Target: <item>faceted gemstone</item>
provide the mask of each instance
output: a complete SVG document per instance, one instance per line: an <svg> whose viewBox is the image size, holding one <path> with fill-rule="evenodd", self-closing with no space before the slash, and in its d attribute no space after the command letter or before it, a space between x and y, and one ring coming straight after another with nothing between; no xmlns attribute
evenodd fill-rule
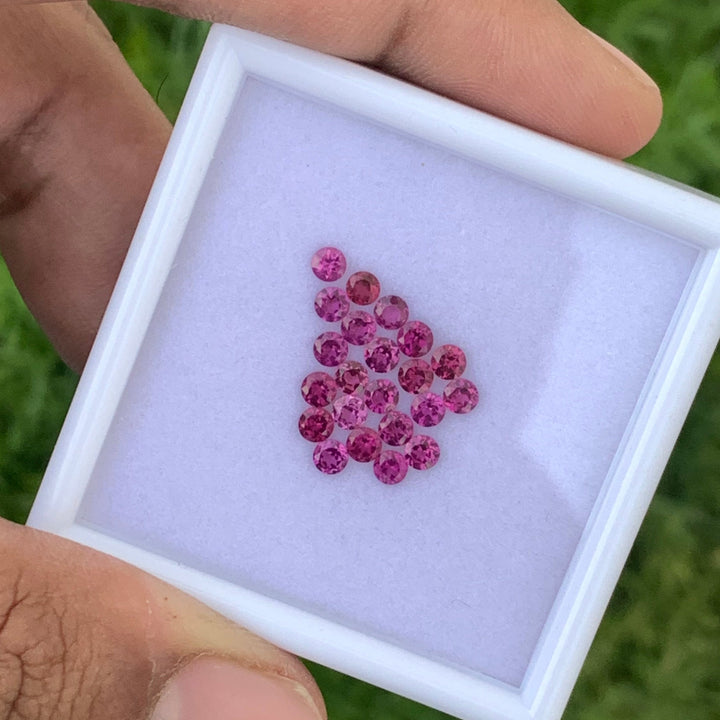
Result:
<svg viewBox="0 0 720 720"><path fill-rule="evenodd" d="M347 265L344 254L338 249L333 247L323 247L314 254L311 260L311 265L313 273L321 280L329 282L333 282L339 279L344 275Z"/></svg>
<svg viewBox="0 0 720 720"><path fill-rule="evenodd" d="M302 413L299 422L299 431L303 438L312 442L319 442L328 438L332 433L334 429L334 422L329 412L323 408L309 408Z"/></svg>
<svg viewBox="0 0 720 720"><path fill-rule="evenodd" d="M402 412L395 410L389 410L379 422L378 430L379 434L383 441L392 446L398 446L406 444L412 436L414 427L412 418Z"/></svg>
<svg viewBox="0 0 720 720"><path fill-rule="evenodd" d="M389 338L383 337L377 337L369 343L365 350L365 360L368 367L378 373L385 373L390 371L396 367L399 361L399 349L397 343Z"/></svg>
<svg viewBox="0 0 720 720"><path fill-rule="evenodd" d="M346 442L348 452L351 458L359 462L369 462L377 458L382 449L382 441L377 431L365 426L354 429L350 433Z"/></svg>
<svg viewBox="0 0 720 720"><path fill-rule="evenodd" d="M341 472L346 466L348 462L348 452L344 444L336 440L331 438L317 444L313 452L313 461L318 470L324 473L332 475Z"/></svg>
<svg viewBox="0 0 720 720"><path fill-rule="evenodd" d="M404 479L408 470L408 464L404 455L397 451L393 450L385 450L374 460L374 473L378 480L386 484L396 484Z"/></svg>
<svg viewBox="0 0 720 720"><path fill-rule="evenodd" d="M424 427L431 427L437 425L443 418L445 414L445 405L442 397L432 392L427 392L417 396L413 401L411 405L411 415L414 421Z"/></svg>
<svg viewBox="0 0 720 720"><path fill-rule="evenodd" d="M343 318L341 325L341 332L344 338L350 343L354 345L365 345L371 341L374 337L377 329L376 322L370 314L364 311L353 311Z"/></svg>
<svg viewBox="0 0 720 720"><path fill-rule="evenodd" d="M424 470L433 467L437 462L440 456L440 448L438 444L432 437L425 435L414 435L407 443L405 447L405 455L408 462L411 467L418 470Z"/></svg>
<svg viewBox="0 0 720 720"><path fill-rule="evenodd" d="M371 273L364 271L354 273L349 278L346 286L347 294L351 301L359 305L370 305L376 301L380 292L380 283L376 276Z"/></svg>
<svg viewBox="0 0 720 720"><path fill-rule="evenodd" d="M419 321L412 321L405 324L398 332L397 340L401 351L409 357L416 358L426 354L432 349L433 341L433 334L430 328L425 324Z"/></svg>
<svg viewBox="0 0 720 720"><path fill-rule="evenodd" d="M349 394L353 393L359 389L364 390L368 383L368 371L360 362L350 360L342 363L338 368L336 372L336 380L340 391Z"/></svg>
<svg viewBox="0 0 720 720"><path fill-rule="evenodd" d="M409 311L407 303L399 296L390 295L382 297L378 300L374 308L374 313L378 323L383 328L393 330L399 329L407 322L409 315Z"/></svg>
<svg viewBox="0 0 720 720"><path fill-rule="evenodd" d="M417 394L428 391L433 383L434 377L431 366L424 360L420 359L413 359L407 361L401 365L398 375L399 384L406 391L413 394Z"/></svg>
<svg viewBox="0 0 720 720"><path fill-rule="evenodd" d="M433 370L438 377L445 380L451 380L460 377L466 368L466 356L462 349L454 345L448 344L437 347L433 352L431 359L431 365Z"/></svg>
<svg viewBox="0 0 720 720"><path fill-rule="evenodd" d="M335 366L339 365L346 360L348 353L348 346L347 342L339 333L330 331L322 334L315 340L313 350L315 356L319 363L326 366Z"/></svg>
<svg viewBox="0 0 720 720"><path fill-rule="evenodd" d="M335 398L338 391L338 387L336 381L328 374L324 372L313 372L304 378L301 385L301 393L306 402L315 407L323 407L329 405Z"/></svg>
<svg viewBox="0 0 720 720"><path fill-rule="evenodd" d="M315 310L318 316L322 319L328 322L335 322L340 320L346 316L350 307L350 303L344 290L337 287L322 288L316 296L314 304Z"/></svg>
<svg viewBox="0 0 720 720"><path fill-rule="evenodd" d="M444 400L446 407L454 413L463 414L467 413L476 407L479 401L479 393L477 387L470 381L463 378L458 378L448 383L443 392Z"/></svg>
<svg viewBox="0 0 720 720"><path fill-rule="evenodd" d="M339 427L345 429L353 429L363 424L367 418L368 412L364 399L356 395L344 395L337 398L333 404L333 418Z"/></svg>
<svg viewBox="0 0 720 720"><path fill-rule="evenodd" d="M392 381L384 379L370 381L365 390L365 402L369 410L373 412L382 414L393 408L397 405L399 398L399 391Z"/></svg>

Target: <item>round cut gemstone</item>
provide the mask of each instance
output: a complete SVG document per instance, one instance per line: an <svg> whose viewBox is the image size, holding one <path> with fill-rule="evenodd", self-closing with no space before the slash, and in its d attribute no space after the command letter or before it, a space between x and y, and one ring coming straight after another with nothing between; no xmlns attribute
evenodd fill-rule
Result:
<svg viewBox="0 0 720 720"><path fill-rule="evenodd" d="M338 280L344 275L347 265L344 254L338 249L333 247L323 247L314 254L311 260L311 267L314 274L321 280L328 282L333 282Z"/></svg>
<svg viewBox="0 0 720 720"><path fill-rule="evenodd" d="M350 304L345 291L337 287L322 288L316 296L314 304L315 310L318 316L322 319L328 322L335 322L340 320L346 316L350 308Z"/></svg>
<svg viewBox="0 0 720 720"><path fill-rule="evenodd" d="M315 356L319 363L326 366L337 366L346 360L348 353L348 346L347 342L339 333L330 331L322 334L315 340L313 350Z"/></svg>
<svg viewBox="0 0 720 720"><path fill-rule="evenodd" d="M376 276L371 273L365 271L361 271L355 273L349 277L346 285L347 295L353 303L360 305L370 305L376 301L380 292L380 283Z"/></svg>
<svg viewBox="0 0 720 720"><path fill-rule="evenodd" d="M369 462L377 458L382 449L382 441L377 431L367 427L358 427L351 431L347 440L347 449L349 456L358 462Z"/></svg>
<svg viewBox="0 0 720 720"><path fill-rule="evenodd" d="M412 437L414 428L413 421L408 415L396 410L389 410L379 422L378 430L379 434L383 441L392 446L396 446L405 445Z"/></svg>
<svg viewBox="0 0 720 720"><path fill-rule="evenodd" d="M411 415L414 421L424 427L431 427L440 423L445 414L445 404L442 397L432 392L427 392L417 396L413 401L411 405Z"/></svg>
<svg viewBox="0 0 720 720"><path fill-rule="evenodd" d="M417 394L428 391L433 383L434 377L431 366L424 360L420 359L413 359L407 361L401 365L398 375L399 384L406 391L413 394Z"/></svg>
<svg viewBox="0 0 720 720"><path fill-rule="evenodd" d="M396 330L400 328L407 322L409 315L409 311L407 303L399 296L390 295L382 297L378 300L374 308L374 314L379 325L383 328L392 330Z"/></svg>
<svg viewBox="0 0 720 720"><path fill-rule="evenodd" d="M332 434L334 428L334 422L331 415L326 409L313 407L304 411L301 416L298 424L300 433L304 439L317 443L326 439Z"/></svg>
<svg viewBox="0 0 720 720"><path fill-rule="evenodd" d="M412 321L405 324L398 332L397 340L401 351L409 357L416 358L426 354L432 349L433 341L433 334L430 328L425 324L419 321Z"/></svg>
<svg viewBox="0 0 720 720"><path fill-rule="evenodd" d="M368 370L360 363L352 360L344 362L337 368L336 375L337 385L341 392L351 394L359 390L364 390L368 383Z"/></svg>
<svg viewBox="0 0 720 720"><path fill-rule="evenodd" d="M399 392L396 386L392 381L384 379L370 381L365 390L365 401L367 408L373 412L382 414L393 408L397 405L399 398Z"/></svg>
<svg viewBox="0 0 720 720"><path fill-rule="evenodd" d="M476 407L479 401L479 393L477 387L470 381L463 378L458 378L448 383L443 392L444 402L448 409L455 413L464 414L469 412Z"/></svg>
<svg viewBox="0 0 720 720"><path fill-rule="evenodd" d="M408 464L404 455L397 451L393 450L385 450L374 460L374 473L378 480L386 484L394 484L398 483L404 479L408 470Z"/></svg>
<svg viewBox="0 0 720 720"><path fill-rule="evenodd" d="M313 461L318 470L326 474L332 475L341 472L346 466L348 462L348 452L344 444L336 440L331 438L317 444L313 452Z"/></svg>
<svg viewBox="0 0 720 720"><path fill-rule="evenodd" d="M353 311L344 317L341 324L341 328L342 336L350 343L354 345L365 345L371 341L375 335L377 327L375 321L371 315L364 311Z"/></svg>
<svg viewBox="0 0 720 720"><path fill-rule="evenodd" d="M365 361L369 368L378 373L385 373L390 371L396 367L399 361L399 349L397 343L390 338L382 337L377 337L369 343L365 350Z"/></svg>
<svg viewBox="0 0 720 720"><path fill-rule="evenodd" d="M363 424L367 418L368 412L364 399L356 395L342 395L333 402L333 417L336 423L340 428L347 429L353 429Z"/></svg>
<svg viewBox="0 0 720 720"><path fill-rule="evenodd" d="M452 380L461 376L466 368L466 356L462 349L455 345L447 344L437 348L432 352L431 363L432 369L439 378L446 380Z"/></svg>
<svg viewBox="0 0 720 720"><path fill-rule="evenodd" d="M440 448L438 444L432 437L425 435L414 435L407 443L405 447L405 456L410 466L415 469L419 470L423 470L431 468L436 464L440 456Z"/></svg>
<svg viewBox="0 0 720 720"><path fill-rule="evenodd" d="M335 398L337 394L338 388L336 381L328 374L324 372L313 372L304 378L301 385L301 393L306 402L315 407L323 407L329 405Z"/></svg>

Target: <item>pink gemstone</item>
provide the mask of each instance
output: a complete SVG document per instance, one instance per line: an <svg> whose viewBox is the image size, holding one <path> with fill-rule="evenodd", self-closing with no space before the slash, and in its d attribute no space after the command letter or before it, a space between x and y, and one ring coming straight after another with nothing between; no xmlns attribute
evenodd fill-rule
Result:
<svg viewBox="0 0 720 720"><path fill-rule="evenodd" d="M389 380L382 379L371 381L365 389L365 402L369 410L373 412L382 414L393 408L397 405L399 398L399 391L393 382Z"/></svg>
<svg viewBox="0 0 720 720"><path fill-rule="evenodd" d="M382 328L396 330L400 328L407 322L409 315L408 305L401 297L390 295L380 298L374 308L374 313L378 323Z"/></svg>
<svg viewBox="0 0 720 720"><path fill-rule="evenodd" d="M398 332L397 340L401 351L409 357L416 358L426 354L432 349L433 341L433 334L430 328L425 324L419 321L412 321L405 324Z"/></svg>
<svg viewBox="0 0 720 720"><path fill-rule="evenodd" d="M371 341L375 335L377 327L375 321L371 315L364 311L353 311L343 318L341 325L341 331L344 338L350 343L354 345L365 345Z"/></svg>
<svg viewBox="0 0 720 720"><path fill-rule="evenodd" d="M314 305L317 315L322 319L328 322L335 322L345 317L349 310L350 304L345 291L340 288L334 287L330 287L321 289L316 296Z"/></svg>
<svg viewBox="0 0 720 720"><path fill-rule="evenodd" d="M423 470L431 468L436 464L440 456L440 448L438 444L432 437L424 435L414 435L407 443L405 447L405 455L408 462L411 467L418 470Z"/></svg>
<svg viewBox="0 0 720 720"><path fill-rule="evenodd" d="M355 395L347 395L343 394L333 402L333 418L339 427L345 429L353 429L363 424L367 418L368 412L364 399Z"/></svg>
<svg viewBox="0 0 720 720"><path fill-rule="evenodd" d="M333 247L324 247L317 251L313 256L311 260L311 265L313 273L321 280L329 282L333 282L341 278L345 272L347 265L344 254L338 249Z"/></svg>
<svg viewBox="0 0 720 720"><path fill-rule="evenodd" d="M369 343L365 350L365 361L369 368L379 373L385 373L390 371L396 367L399 361L399 349L397 344L389 338L383 337L377 337Z"/></svg>
<svg viewBox="0 0 720 720"><path fill-rule="evenodd" d="M374 460L374 473L378 480L386 484L394 484L398 483L404 479L408 470L408 464L406 459L403 454L394 450L385 450Z"/></svg>
<svg viewBox="0 0 720 720"><path fill-rule="evenodd" d="M314 372L306 376L301 385L301 393L306 402L315 407L323 407L330 404L336 397L338 390L336 381L328 374L324 372Z"/></svg>
<svg viewBox="0 0 720 720"><path fill-rule="evenodd" d="M407 361L401 365L398 375L399 384L406 391L413 394L418 394L429 390L434 380L434 376L431 366L425 361L421 359L414 359Z"/></svg>
<svg viewBox="0 0 720 720"><path fill-rule="evenodd" d="M319 442L328 438L332 433L334 429L334 423L332 417L328 411L323 408L309 408L302 413L299 422L299 431L303 438L312 442Z"/></svg>
<svg viewBox="0 0 720 720"><path fill-rule="evenodd" d="M313 452L313 461L318 470L324 473L332 475L341 472L346 466L348 462L348 452L345 446L337 440L331 438L317 444Z"/></svg>
<svg viewBox="0 0 720 720"><path fill-rule="evenodd" d="M438 347L433 351L431 359L432 369L439 378L447 380L451 380L460 377L466 368L466 356L462 349L454 345L449 344Z"/></svg>
<svg viewBox="0 0 720 720"><path fill-rule="evenodd" d="M389 410L379 422L378 430L379 434L383 441L392 446L398 446L406 444L412 436L414 427L412 419L406 414L396 410Z"/></svg>
<svg viewBox="0 0 720 720"><path fill-rule="evenodd" d="M353 393L359 389L364 390L368 383L368 371L361 363L354 361L346 361L339 366L336 372L336 379L339 389L343 392L349 394Z"/></svg>
<svg viewBox="0 0 720 720"><path fill-rule="evenodd" d="M348 353L348 345L346 340L339 333L330 331L322 334L315 340L313 350L315 356L319 363L326 366L335 366L339 365L346 360Z"/></svg>
<svg viewBox="0 0 720 720"><path fill-rule="evenodd" d="M445 405L442 397L434 393L428 392L416 396L411 405L411 416L418 424L424 427L431 427L440 423L445 414Z"/></svg>
<svg viewBox="0 0 720 720"><path fill-rule="evenodd" d="M380 292L380 283L376 276L368 272L362 271L357 272L350 276L347 282L346 288L348 296L353 303L360 305L370 305L376 301Z"/></svg>
<svg viewBox="0 0 720 720"><path fill-rule="evenodd" d="M469 412L476 407L479 401L479 393L477 387L471 382L463 378L459 378L448 383L443 392L444 402L448 409L455 413L464 414Z"/></svg>
<svg viewBox="0 0 720 720"><path fill-rule="evenodd" d="M381 451L382 447L382 441L378 433L373 429L366 427L358 427L350 432L347 441L347 449L350 457L359 462L369 462L377 458Z"/></svg>

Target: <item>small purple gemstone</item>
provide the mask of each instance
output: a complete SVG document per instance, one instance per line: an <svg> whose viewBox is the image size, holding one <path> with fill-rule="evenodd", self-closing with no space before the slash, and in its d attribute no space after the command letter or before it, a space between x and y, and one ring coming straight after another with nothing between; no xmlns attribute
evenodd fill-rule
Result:
<svg viewBox="0 0 720 720"><path fill-rule="evenodd" d="M386 484L394 484L398 483L404 479L408 470L408 464L404 455L394 450L385 450L374 460L374 473L378 480Z"/></svg>
<svg viewBox="0 0 720 720"><path fill-rule="evenodd" d="M368 427L358 427L350 432L346 443L348 452L351 458L359 462L369 462L377 458L382 449L382 441L378 433L374 430Z"/></svg>
<svg viewBox="0 0 720 720"><path fill-rule="evenodd" d="M440 423L445 414L445 405L442 397L434 393L427 392L416 396L411 405L411 415L414 421L424 427L431 427Z"/></svg>
<svg viewBox="0 0 720 720"><path fill-rule="evenodd" d="M382 297L378 300L374 308L374 313L378 323L383 328L393 330L399 329L407 322L409 315L409 311L407 303L399 296L390 295Z"/></svg>
<svg viewBox="0 0 720 720"><path fill-rule="evenodd" d="M413 434L414 427L413 420L406 414L396 410L389 410L379 422L378 430L379 434L383 441L392 446L397 446L404 445L409 441Z"/></svg>
<svg viewBox="0 0 720 720"><path fill-rule="evenodd" d="M343 394L334 401L333 406L333 417L336 423L340 428L347 429L353 429L363 424L367 418L368 412L364 399L356 395L347 395Z"/></svg>
<svg viewBox="0 0 720 720"><path fill-rule="evenodd" d="M348 353L348 346L347 342L339 333L330 331L322 334L315 340L313 350L315 356L320 364L330 367L339 365L346 360Z"/></svg>
<svg viewBox="0 0 720 720"><path fill-rule="evenodd" d="M334 423L332 417L328 411L323 408L309 408L301 414L298 425L300 433L305 439L316 443L326 439L331 435L334 429Z"/></svg>
<svg viewBox="0 0 720 720"><path fill-rule="evenodd" d="M313 452L313 461L318 470L326 474L334 475L341 472L346 466L348 462L348 453L346 447L339 441L331 438L317 444Z"/></svg>
<svg viewBox="0 0 720 720"><path fill-rule="evenodd" d="M396 367L399 361L399 349L397 343L389 338L383 337L377 337L369 343L365 350L365 361L369 368L378 373L385 373L390 371Z"/></svg>
<svg viewBox="0 0 720 720"><path fill-rule="evenodd" d="M365 345L371 341L375 335L377 327L375 321L371 315L364 311L353 311L343 318L341 325L341 332L343 337L350 343L354 345Z"/></svg>
<svg viewBox="0 0 720 720"><path fill-rule="evenodd" d="M333 282L341 278L345 272L347 265L344 254L338 249L333 247L324 247L317 251L313 256L311 260L311 267L314 274L321 280L328 282Z"/></svg>
<svg viewBox="0 0 720 720"><path fill-rule="evenodd" d="M346 316L350 308L350 304L345 291L340 288L334 287L330 287L321 289L316 296L314 304L315 310L318 316L322 319L328 322L335 322L340 320Z"/></svg>
<svg viewBox="0 0 720 720"><path fill-rule="evenodd" d="M351 360L343 363L339 366L336 372L336 380L340 391L347 394L351 394L359 390L363 391L369 381L367 369L361 363Z"/></svg>
<svg viewBox="0 0 720 720"><path fill-rule="evenodd" d="M336 381L328 374L324 372L313 372L304 378L301 385L301 393L306 402L315 407L323 407L328 405L335 399L338 389Z"/></svg>
<svg viewBox="0 0 720 720"><path fill-rule="evenodd" d="M479 401L479 393L477 387L470 381L463 378L458 378L448 383L443 392L444 402L447 408L455 413L462 414L468 413L476 407Z"/></svg>
<svg viewBox="0 0 720 720"><path fill-rule="evenodd" d="M449 344L437 347L432 354L431 361L432 369L439 378L447 380L452 380L461 376L465 370L467 363L465 354L462 349L454 345Z"/></svg>
<svg viewBox="0 0 720 720"><path fill-rule="evenodd" d="M409 357L415 358L420 357L426 354L432 349L433 341L433 334L430 328L425 324L419 321L412 321L405 324L398 332L397 338L400 349L403 353Z"/></svg>
<svg viewBox="0 0 720 720"><path fill-rule="evenodd" d="M399 391L392 381L384 379L370 381L365 390L365 402L369 410L376 413L382 414L395 407L399 400Z"/></svg>
<svg viewBox="0 0 720 720"><path fill-rule="evenodd" d="M431 367L425 360L419 359L413 359L407 361L401 365L398 375L399 384L406 391L413 394L417 394L428 391L432 385L434 378L433 372Z"/></svg>
<svg viewBox="0 0 720 720"><path fill-rule="evenodd" d="M411 467L418 470L423 470L431 468L436 464L440 456L440 448L438 444L432 437L425 435L414 435L407 443L405 447L405 455L408 462Z"/></svg>
<svg viewBox="0 0 720 720"><path fill-rule="evenodd" d="M376 276L371 273L364 271L354 273L348 279L346 287L347 294L351 301L358 305L370 305L376 301L380 292L380 283Z"/></svg>

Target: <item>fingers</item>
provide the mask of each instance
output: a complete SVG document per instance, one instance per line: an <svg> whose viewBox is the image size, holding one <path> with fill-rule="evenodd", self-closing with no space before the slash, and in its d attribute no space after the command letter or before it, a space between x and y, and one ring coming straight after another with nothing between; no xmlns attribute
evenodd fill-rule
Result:
<svg viewBox="0 0 720 720"><path fill-rule="evenodd" d="M169 586L116 560L58 538L0 521L0 717L12 720L182 720L275 720L322 720L326 717L319 691L301 662L236 626Z"/></svg>

